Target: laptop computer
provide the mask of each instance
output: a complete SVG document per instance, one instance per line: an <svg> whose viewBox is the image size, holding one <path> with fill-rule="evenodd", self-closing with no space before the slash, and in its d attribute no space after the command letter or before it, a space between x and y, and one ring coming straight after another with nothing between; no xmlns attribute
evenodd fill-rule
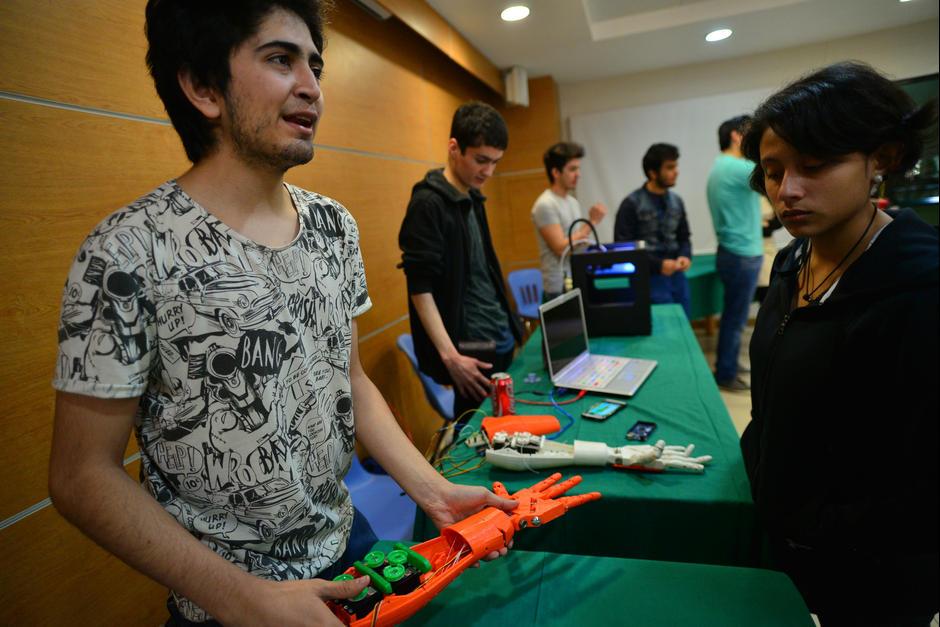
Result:
<svg viewBox="0 0 940 627"><path fill-rule="evenodd" d="M657 361L594 354L590 353L581 293L579 289L574 289L540 306L539 313L547 365L552 383L558 387L601 392L632 397L657 365Z"/></svg>

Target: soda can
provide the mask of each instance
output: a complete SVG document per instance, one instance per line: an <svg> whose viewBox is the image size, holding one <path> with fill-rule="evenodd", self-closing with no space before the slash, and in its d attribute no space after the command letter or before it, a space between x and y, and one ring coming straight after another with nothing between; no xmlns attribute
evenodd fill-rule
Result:
<svg viewBox="0 0 940 627"><path fill-rule="evenodd" d="M493 416L515 415L514 400L513 381L510 375L503 372L491 374L491 387Z"/></svg>

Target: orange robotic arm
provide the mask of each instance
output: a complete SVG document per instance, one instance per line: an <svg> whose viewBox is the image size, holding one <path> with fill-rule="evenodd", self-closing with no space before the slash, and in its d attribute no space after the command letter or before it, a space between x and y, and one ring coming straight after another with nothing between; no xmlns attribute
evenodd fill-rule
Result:
<svg viewBox="0 0 940 627"><path fill-rule="evenodd" d="M510 514L491 506L444 529L438 537L411 547L398 543L388 556L374 550L336 579L346 579L362 575L371 576L370 586L354 599L331 601L330 606L342 622L353 627L389 626L402 622L419 610L468 567L495 550L508 546L515 532L528 527L537 527L564 515L569 509L600 498L600 492L564 497L560 496L582 481L578 475L558 484L561 474L556 473L541 482L510 495L501 483L494 483L494 493L519 501L519 505Z"/></svg>

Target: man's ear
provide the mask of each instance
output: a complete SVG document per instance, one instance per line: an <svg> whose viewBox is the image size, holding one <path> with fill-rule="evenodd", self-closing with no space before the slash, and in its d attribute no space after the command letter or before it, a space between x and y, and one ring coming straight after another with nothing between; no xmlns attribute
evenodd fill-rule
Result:
<svg viewBox="0 0 940 627"><path fill-rule="evenodd" d="M447 148L448 146L448 153L456 155L460 153L460 149L458 141L454 138L449 138Z"/></svg>
<svg viewBox="0 0 940 627"><path fill-rule="evenodd" d="M191 104L207 118L211 120L216 120L221 116L222 108L222 102L217 91L196 81L191 72L186 69L181 69L178 73L178 81L182 91Z"/></svg>

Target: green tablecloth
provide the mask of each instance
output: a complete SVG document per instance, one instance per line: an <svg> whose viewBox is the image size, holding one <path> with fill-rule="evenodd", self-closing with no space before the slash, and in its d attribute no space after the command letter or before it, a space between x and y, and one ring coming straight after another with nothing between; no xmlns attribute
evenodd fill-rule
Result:
<svg viewBox="0 0 940 627"><path fill-rule="evenodd" d="M517 548L563 553L733 565L756 564L754 512L736 432L682 309L677 305L654 305L652 336L591 339L592 352L655 359L660 363L626 408L603 423L580 418L580 414L599 397L589 394L576 404L564 406L577 420L558 440L564 443L579 439L624 446L627 428L637 419L657 422L654 438L673 444L695 443L697 452L715 457L703 475L674 473L640 474L604 468L571 467L560 470L567 476L578 472L585 480L571 492L602 491L604 498L574 510L552 524L518 537ZM528 389L550 390L548 376L542 365L540 332L536 331L514 361L509 371L514 380L517 398L545 399L522 392ZM452 478L456 483L491 486L493 481L502 481L511 492L534 483L551 472L525 473L506 471L485 464L478 470ZM419 509L415 525L415 539L437 536L437 531ZM552 408L516 404L517 414L552 414ZM527 373L536 372L543 378L538 384L523 383ZM477 415L468 428L479 428L480 419ZM490 410L488 400L481 409Z"/></svg>
<svg viewBox="0 0 940 627"><path fill-rule="evenodd" d="M467 570L404 625L415 627L420 625L501 626L524 627L535 625L628 625L632 627L661 627L665 625L810 627L814 624L802 599L790 580L781 573L757 569L600 557L592 557L511 550L506 557ZM377 549L388 550L388 543L378 543Z"/></svg>
<svg viewBox="0 0 940 627"><path fill-rule="evenodd" d="M723 286L717 275L715 263L715 254L693 255L692 266L686 273L690 289L691 311L691 319L695 320L722 313L723 305Z"/></svg>

